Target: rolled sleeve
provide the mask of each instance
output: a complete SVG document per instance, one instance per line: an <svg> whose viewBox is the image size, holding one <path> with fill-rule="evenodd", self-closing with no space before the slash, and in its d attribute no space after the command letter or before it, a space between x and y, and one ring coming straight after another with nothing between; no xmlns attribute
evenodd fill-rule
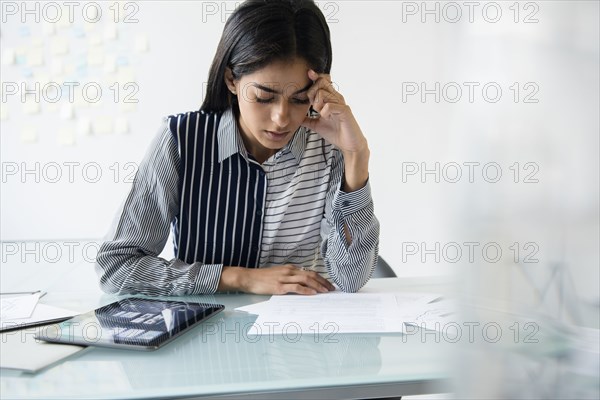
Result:
<svg viewBox="0 0 600 400"><path fill-rule="evenodd" d="M321 250L329 274L335 283L345 292L355 292L365 285L372 275L378 258L379 233L379 223L374 213L374 208L369 180L361 189L347 193L341 190L343 162L334 163L333 177L330 188L333 194L331 208L326 210L324 223L327 223L322 231L323 240ZM351 239L348 244L345 229L347 229Z"/></svg>

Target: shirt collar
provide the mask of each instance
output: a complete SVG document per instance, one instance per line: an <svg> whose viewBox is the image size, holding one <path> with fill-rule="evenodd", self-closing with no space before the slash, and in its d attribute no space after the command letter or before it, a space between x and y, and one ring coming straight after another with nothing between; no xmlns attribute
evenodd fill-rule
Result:
<svg viewBox="0 0 600 400"><path fill-rule="evenodd" d="M234 116L233 109L229 108L222 113L218 129L217 136L219 156L219 164L236 153L240 153L245 159L248 159L248 153L245 147ZM301 160L306 146L306 140L308 132L307 128L300 126L292 139L284 148L280 150L281 154L290 151L299 164Z"/></svg>
<svg viewBox="0 0 600 400"><path fill-rule="evenodd" d="M234 154L239 152L244 158L248 159L248 155L244 145L236 123L234 114L231 108L224 111L221 117L218 129L217 136L219 155L219 163L220 163Z"/></svg>

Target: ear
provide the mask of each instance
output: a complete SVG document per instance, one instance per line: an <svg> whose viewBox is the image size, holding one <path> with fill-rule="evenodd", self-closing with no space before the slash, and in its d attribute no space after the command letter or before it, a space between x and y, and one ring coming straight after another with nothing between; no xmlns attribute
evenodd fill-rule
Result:
<svg viewBox="0 0 600 400"><path fill-rule="evenodd" d="M228 67L225 68L224 79L226 84L228 88L233 94L237 94L236 83L233 76L231 69Z"/></svg>

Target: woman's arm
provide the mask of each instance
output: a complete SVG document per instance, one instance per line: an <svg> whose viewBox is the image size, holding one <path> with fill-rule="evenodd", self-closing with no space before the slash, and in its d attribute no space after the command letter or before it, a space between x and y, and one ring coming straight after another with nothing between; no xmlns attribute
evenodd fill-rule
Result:
<svg viewBox="0 0 600 400"><path fill-rule="evenodd" d="M369 280L377 263L379 238L379 223L375 216L369 181L364 182L363 186L353 191L349 191L343 178L348 168L345 164L341 153L335 152L333 165L324 218L321 233L322 240L321 251L326 266L333 281L345 292L356 292Z"/></svg>
<svg viewBox="0 0 600 400"><path fill-rule="evenodd" d="M171 223L178 213L179 201L179 156L176 142L166 121L140 165L130 192L107 240L101 247L98 254L95 267L100 279L100 286L104 292L120 294L139 293L151 295L180 295L198 293L211 293L216 291L221 274L222 264L209 265L198 263L188 264L178 259L168 260L157 257L162 251L168 238Z"/></svg>
<svg viewBox="0 0 600 400"><path fill-rule="evenodd" d="M346 103L344 98L333 86L330 74L318 74L310 69L307 76L314 82L307 94L313 107L320 115L316 118L307 117L303 125L319 134L338 149L335 154L326 205L324 221L321 232L322 239L321 252L331 278L345 291L354 292L360 289L370 278L377 262L379 237L379 223L375 217L368 178L368 165L370 153L367 142L350 108Z"/></svg>

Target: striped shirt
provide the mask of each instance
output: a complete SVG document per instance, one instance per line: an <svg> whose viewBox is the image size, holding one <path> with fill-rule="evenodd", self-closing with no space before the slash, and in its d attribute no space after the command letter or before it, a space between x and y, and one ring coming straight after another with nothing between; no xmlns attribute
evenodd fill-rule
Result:
<svg viewBox="0 0 600 400"><path fill-rule="evenodd" d="M101 288L108 293L139 293L151 295L179 295L216 292L223 266L238 266L257 268L289 264L314 270L333 281L342 291L353 292L361 288L372 275L378 256L379 223L374 215L369 183L357 191L346 193L341 190L344 167L342 153L309 129L300 127L287 145L261 165L246 151L232 109L219 113L197 111L167 117L138 170L130 192L108 237L99 250L96 266ZM170 228L173 229L175 260L166 260L158 257L167 242ZM349 245L344 230L345 224L352 239Z"/></svg>

